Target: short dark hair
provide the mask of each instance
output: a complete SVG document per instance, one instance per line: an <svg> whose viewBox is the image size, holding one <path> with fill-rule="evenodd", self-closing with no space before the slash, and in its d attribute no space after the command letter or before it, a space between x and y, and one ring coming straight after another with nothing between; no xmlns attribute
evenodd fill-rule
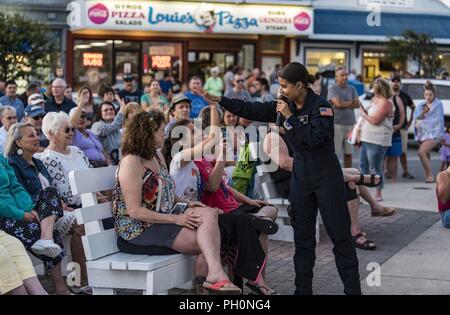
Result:
<svg viewBox="0 0 450 315"><path fill-rule="evenodd" d="M270 89L270 85L267 79L263 78L257 78L256 81L257 81L262 85L260 86L264 86L265 91L269 91Z"/></svg>
<svg viewBox="0 0 450 315"><path fill-rule="evenodd" d="M32 82L34 83L29 83L27 86L27 91L30 91L35 89L39 87L38 86L37 83L36 83Z"/></svg>
<svg viewBox="0 0 450 315"><path fill-rule="evenodd" d="M112 106L116 115L117 115L117 110L115 106L110 102L106 101L102 101L98 107L95 113L94 122L101 121L103 121L102 116L102 108L105 104L106 105Z"/></svg>
<svg viewBox="0 0 450 315"><path fill-rule="evenodd" d="M99 95L102 99L106 93L113 92L111 93L115 94L115 90L109 85L102 85L99 92Z"/></svg>
<svg viewBox="0 0 450 315"><path fill-rule="evenodd" d="M6 89L9 85L13 85L17 86L16 82L13 80L9 80L5 82L5 87Z"/></svg>

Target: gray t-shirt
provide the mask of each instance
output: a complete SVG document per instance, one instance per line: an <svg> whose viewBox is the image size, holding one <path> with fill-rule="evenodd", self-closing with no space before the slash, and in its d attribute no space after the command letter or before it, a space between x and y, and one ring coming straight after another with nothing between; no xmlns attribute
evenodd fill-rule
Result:
<svg viewBox="0 0 450 315"><path fill-rule="evenodd" d="M244 90L237 92L233 89L225 93L225 97L232 99L239 99L245 101L252 101L252 98L248 91Z"/></svg>
<svg viewBox="0 0 450 315"><path fill-rule="evenodd" d="M343 88L335 84L329 87L328 92L328 100L338 97L342 101L351 101L358 98L358 94L354 86L348 85ZM338 109L333 104L334 116L334 124L341 125L352 125L356 123L354 109Z"/></svg>

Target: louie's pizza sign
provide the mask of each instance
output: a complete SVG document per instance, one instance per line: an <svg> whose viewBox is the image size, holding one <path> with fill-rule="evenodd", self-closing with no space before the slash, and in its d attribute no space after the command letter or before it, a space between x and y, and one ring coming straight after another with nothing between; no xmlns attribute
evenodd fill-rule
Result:
<svg viewBox="0 0 450 315"><path fill-rule="evenodd" d="M151 1L85 1L82 10L85 15L82 20L85 28L120 30L140 30L186 32L229 33L263 34L282 35L307 35L313 33L313 12L311 8L296 6L246 5L213 3L173 2Z"/></svg>

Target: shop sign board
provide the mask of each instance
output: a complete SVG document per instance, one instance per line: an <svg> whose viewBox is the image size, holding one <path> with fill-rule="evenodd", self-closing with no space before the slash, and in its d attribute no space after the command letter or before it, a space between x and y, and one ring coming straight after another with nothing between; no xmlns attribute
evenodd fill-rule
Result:
<svg viewBox="0 0 450 315"><path fill-rule="evenodd" d="M309 7L295 6L213 3L149 1L93 1L89 0L84 2L81 11L84 15L81 20L83 24L75 29L87 28L92 29L127 30L182 32L209 33L229 33L283 35L309 35L313 33L313 9Z"/></svg>

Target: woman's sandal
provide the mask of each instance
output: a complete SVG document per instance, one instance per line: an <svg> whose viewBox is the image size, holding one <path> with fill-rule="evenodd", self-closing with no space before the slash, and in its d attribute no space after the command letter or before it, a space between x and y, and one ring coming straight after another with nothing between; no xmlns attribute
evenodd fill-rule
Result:
<svg viewBox="0 0 450 315"><path fill-rule="evenodd" d="M361 233L356 234L358 235L353 236L353 242L355 247L358 248L365 250L375 250L377 246L364 235ZM363 243L358 243L357 240L362 237L366 238L366 241Z"/></svg>
<svg viewBox="0 0 450 315"><path fill-rule="evenodd" d="M395 214L396 210L395 208L383 207L383 210L381 211L376 210L372 208L371 209L371 216L374 217L384 217L393 216L391 215Z"/></svg>
<svg viewBox="0 0 450 315"><path fill-rule="evenodd" d="M207 290L216 294L233 295L240 295L242 294L242 290L231 282L230 280L223 280L215 283L211 283L206 281L204 281L203 286L203 288ZM230 285L228 286L225 285Z"/></svg>
<svg viewBox="0 0 450 315"><path fill-rule="evenodd" d="M278 231L279 227L277 223L275 221L268 217L259 215L251 214L250 214L252 221L253 225L255 229L264 234L268 235L272 235L276 233Z"/></svg>
<svg viewBox="0 0 450 315"><path fill-rule="evenodd" d="M370 181L369 183L365 182L365 176L369 176L368 175L360 174L360 177L358 181L354 183L357 185L361 185L369 187L376 187L380 185L381 183L381 177L380 179L379 175L373 174L370 175ZM375 181L376 176L377 177L377 175L380 180L376 185Z"/></svg>
<svg viewBox="0 0 450 315"><path fill-rule="evenodd" d="M246 285L252 292L251 295L278 295L280 294L276 291L272 289L265 286L261 285L257 283L247 282ZM265 291L265 292L261 290L262 289L266 290Z"/></svg>

